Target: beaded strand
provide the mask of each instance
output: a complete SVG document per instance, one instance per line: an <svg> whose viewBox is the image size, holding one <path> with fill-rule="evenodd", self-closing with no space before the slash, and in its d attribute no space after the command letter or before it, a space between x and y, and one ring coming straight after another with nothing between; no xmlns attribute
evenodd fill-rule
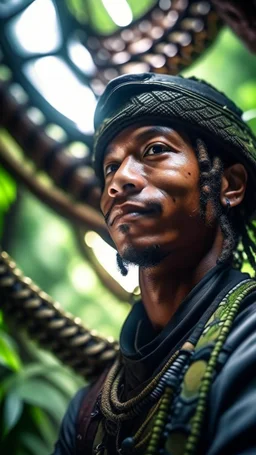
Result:
<svg viewBox="0 0 256 455"><path fill-rule="evenodd" d="M162 396L158 412L153 426L152 431L151 437L145 455L158 455L158 451L160 448L160 443L163 438L164 429L168 420L169 414L174 396L178 393L178 389L180 385L181 373L184 369L187 363L187 359L188 359L192 352L193 351L187 350L183 350L177 359L173 363L168 371L168 376L165 385L163 396Z"/></svg>
<svg viewBox="0 0 256 455"><path fill-rule="evenodd" d="M152 430L151 436L145 455L157 455L157 451L159 448L160 441L165 427L166 421L168 418L168 413L173 397L173 390L171 384L167 383L159 408Z"/></svg>

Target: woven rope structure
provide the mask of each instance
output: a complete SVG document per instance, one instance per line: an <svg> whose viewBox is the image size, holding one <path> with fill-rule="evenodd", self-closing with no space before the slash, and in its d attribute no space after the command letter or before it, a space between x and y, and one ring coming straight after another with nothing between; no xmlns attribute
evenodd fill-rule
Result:
<svg viewBox="0 0 256 455"><path fill-rule="evenodd" d="M1 308L14 319L19 326L24 327L30 337L35 340L42 346L50 350L65 364L71 367L78 373L87 379L97 377L100 371L113 362L116 357L118 349L118 344L114 341L98 336L96 332L85 328L82 324L79 318L75 318L70 314L63 311L58 303L52 299L28 278L23 275L14 262L6 252L2 251L0 255L0 286Z"/></svg>

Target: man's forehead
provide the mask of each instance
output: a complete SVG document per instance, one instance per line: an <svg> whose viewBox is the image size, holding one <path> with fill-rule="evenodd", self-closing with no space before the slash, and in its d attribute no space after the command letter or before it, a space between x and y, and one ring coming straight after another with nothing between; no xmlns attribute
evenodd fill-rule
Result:
<svg viewBox="0 0 256 455"><path fill-rule="evenodd" d="M143 125L139 126L137 125L133 125L123 130L109 143L107 147L104 156L105 160L106 156L116 152L118 148L128 141L133 143L142 144L146 141L152 137L159 136L164 136L168 135L169 138L182 134L183 138L184 138L183 134L179 132L170 126L158 125Z"/></svg>

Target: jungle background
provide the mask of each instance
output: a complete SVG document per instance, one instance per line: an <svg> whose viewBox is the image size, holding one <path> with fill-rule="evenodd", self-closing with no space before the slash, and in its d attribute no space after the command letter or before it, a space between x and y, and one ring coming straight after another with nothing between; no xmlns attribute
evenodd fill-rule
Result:
<svg viewBox="0 0 256 455"><path fill-rule="evenodd" d="M85 325L96 330L101 334L118 338L120 328L129 310L129 303L120 302L107 291L97 277L89 263L82 257L71 226L41 203L24 188L20 187L2 167L0 173L0 225L1 245L14 259L25 275L29 276L44 290L55 299L68 311L81 318ZM49 353L39 349L12 325L12 321L6 319L0 311L0 395L1 455L26 455L30 454L45 455L50 454L57 437L61 420L71 398L80 387L84 385L84 380L76 375L69 369L64 367ZM229 29L224 28L215 42L205 54L191 67L182 73L187 76L194 75L211 83L225 93L247 113L250 125L256 134L256 59L234 35ZM94 11L95 26L106 32L112 31L115 25L104 9L103 4L99 2L87 2ZM86 11L81 6L83 2L70 0L70 5L82 16L86 16ZM129 1L135 15L137 1ZM148 0L141 0L139 4L153 4ZM95 3L100 7L95 9Z"/></svg>

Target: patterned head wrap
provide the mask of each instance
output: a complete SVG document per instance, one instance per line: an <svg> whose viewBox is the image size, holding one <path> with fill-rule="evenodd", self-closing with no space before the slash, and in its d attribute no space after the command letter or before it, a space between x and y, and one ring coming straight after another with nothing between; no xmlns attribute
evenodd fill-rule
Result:
<svg viewBox="0 0 256 455"><path fill-rule="evenodd" d="M187 79L180 76L161 75L152 73L122 75L112 80L99 100L95 114L94 163L95 173L103 183L103 160L106 147L115 136L125 128L133 124L159 124L172 127L201 138L205 140L207 144L214 145L215 149L220 152L223 159L231 159L244 164L249 174L249 199L247 194L247 210L252 214L256 208L256 139L252 132L242 119L242 111L226 96L205 82L192 78Z"/></svg>

